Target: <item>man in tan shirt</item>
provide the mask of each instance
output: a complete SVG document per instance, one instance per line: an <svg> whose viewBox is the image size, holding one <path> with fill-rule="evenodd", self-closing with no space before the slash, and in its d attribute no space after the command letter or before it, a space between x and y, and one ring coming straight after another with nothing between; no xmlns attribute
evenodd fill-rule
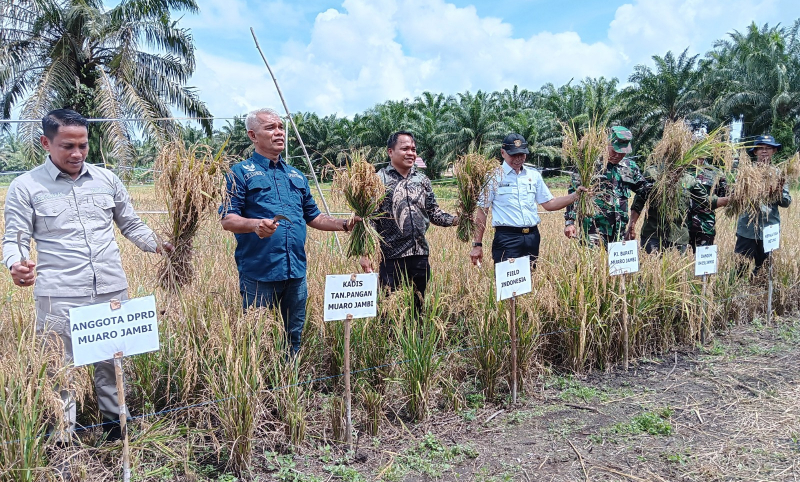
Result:
<svg viewBox="0 0 800 482"><path fill-rule="evenodd" d="M109 301L113 299L126 300L128 287L114 233L115 223L122 234L144 251L173 250L169 242L159 247L153 232L135 213L125 187L116 175L106 169L84 163L88 153L88 121L72 110L60 109L49 112L42 121L44 135L39 139L49 155L43 164L18 177L10 184L5 201L5 231L3 239L3 262L9 270L15 286L34 288L37 335L63 345L65 362L72 363L72 344L69 322L69 309ZM109 360L95 364L94 379L99 408L104 418L104 429L109 440L119 438L119 409L113 363ZM69 387L60 387L60 395L64 404L65 429L57 435L62 442L68 442L74 432L76 413L73 395ZM37 264L29 260L30 239L36 240Z"/></svg>

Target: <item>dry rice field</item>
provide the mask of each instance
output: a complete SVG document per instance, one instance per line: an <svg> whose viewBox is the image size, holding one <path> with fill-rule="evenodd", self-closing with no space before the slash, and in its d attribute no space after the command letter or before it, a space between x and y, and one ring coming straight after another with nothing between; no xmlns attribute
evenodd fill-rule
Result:
<svg viewBox="0 0 800 482"><path fill-rule="evenodd" d="M542 214L542 255L534 275L533 291L517 301L521 391L517 405L511 404L508 305L495 303L488 234L482 269L468 263L469 245L457 241L455 229L430 228L433 274L423 320L408 317L409 294L403 291L381 299L379 318L355 321L352 340L354 451L343 445L342 323L322 323L324 275L357 272L357 261L341 258L330 234L310 230L307 244L309 297L303 347L298 365L285 362L281 324L268 311L241 314L232 235L222 231L216 219L205 220L194 246L195 282L176 295L157 287L158 255L143 253L125 239L119 240L131 296L156 295L160 308L161 351L125 359L128 405L135 418L131 425L133 475L138 481L275 480L287 481L448 480L658 481L793 480L800 478L800 324L797 320L800 222L797 206L782 211L782 246L775 256L775 315L768 324L765 315L765 280L740 279L735 273L733 220L719 216L720 272L710 278L707 300L703 299L691 256L670 252L659 258L641 254L641 272L629 276L627 285L632 359L629 372L622 370L622 302L619 277L609 278L601 250L589 250L564 237L562 212ZM100 444L98 427L81 432L81 445L54 452L44 435L55 404L45 366L71 378L79 396L79 422L86 427L100 422L87 368L60 368L33 337L32 290L15 288L7 275L0 278L0 480L57 480L48 465L68 459L76 480L121 480L120 444ZM163 210L151 186L134 186L130 191L138 212ZM437 188L444 209L453 212L453 188ZM141 214L158 231L167 225L162 214ZM703 346L699 343L702 320L708 320L711 333Z"/></svg>

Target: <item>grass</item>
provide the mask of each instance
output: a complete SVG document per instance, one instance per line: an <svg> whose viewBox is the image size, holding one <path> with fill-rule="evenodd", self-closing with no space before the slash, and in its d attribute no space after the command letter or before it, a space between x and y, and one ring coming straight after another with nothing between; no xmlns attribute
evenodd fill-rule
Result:
<svg viewBox="0 0 800 482"><path fill-rule="evenodd" d="M193 471L200 480L261 470L263 452L293 453L318 444L339 452L342 435L341 323L323 323L321 310L325 274L357 272L357 261L340 256L330 234L311 230L307 241L309 302L301 353L296 369L284 363L282 326L268 312L242 316L231 233L223 232L215 219L200 222L193 247L194 282L176 294L161 288L153 264L157 258L120 239L119 244L132 295L155 294L160 306L161 351L125 359L132 415L175 409L166 415L132 421L132 431L164 419L170 423L140 440L139 460L153 467L168 466L179 478ZM364 447L377 425L378 440L388 440L421 427L414 422L440 410L483 421L508 396L508 309L494 301L492 265L476 268L468 262L468 248L456 240L454 230L433 227L428 233L433 275L421 321L410 315L408 292L380 299L381 317L353 323L353 369L380 368L354 374L353 419ZM608 395L607 391L585 388L578 377L543 378L543 372L580 373L610 369L622 361L618 279L608 277L603 250L586 250L563 236L563 217L543 214L541 255L533 280L533 293L518 298L517 315L520 338L520 379L522 386L537 389L544 383L560 390L562 399L585 404ZM0 473L15 473L13 480L32 480L46 470L48 441L39 436L56 411L48 402L55 379L37 374L45 361L36 353L32 291L13 286L7 276L0 278L0 382L6 383L0 408L2 440L16 440L26 432L33 442L25 447L0 446ZM632 356L660 356L679 344L694 344L699 338L699 280L694 278L691 256L668 251L661 258L641 255L641 272L628 278ZM718 218L720 273L709 280L711 330L727 329L731 324L749 322L764 311L763 289L735 276L734 220ZM782 248L775 253L776 303L788 312L800 304L800 248L791 241L800 238L800 214L791 208L782 212L785 221ZM79 418L87 424L100 422L86 367L70 372L79 400ZM111 459L85 450L75 463L90 480L107 479ZM130 189L137 209L163 209L151 186ZM401 457L436 458L437 450L400 454L382 478L400 474ZM799 338L797 324L785 324L780 332L787 342ZM713 340L708 353L725 356L731 350ZM166 216L145 216L150 226L165 222ZM161 480L154 467L142 480ZM652 426L670 421L655 412ZM442 208L453 211L454 200L442 200ZM326 464L340 467L338 453ZM214 467L207 477L198 467ZM345 205L332 204L332 210L345 211ZM436 188L455 194L455 186ZM97 433L82 436L91 444ZM447 452L453 447L440 442Z"/></svg>

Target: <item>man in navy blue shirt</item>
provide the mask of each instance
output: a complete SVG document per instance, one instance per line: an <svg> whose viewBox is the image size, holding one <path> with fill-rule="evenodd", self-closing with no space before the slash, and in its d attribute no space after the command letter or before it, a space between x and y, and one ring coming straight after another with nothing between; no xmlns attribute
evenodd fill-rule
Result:
<svg viewBox="0 0 800 482"><path fill-rule="evenodd" d="M305 242L307 225L323 231L349 231L360 218L354 217L349 220L342 220L321 214L311 194L306 176L282 159L281 154L285 147L285 128L281 117L272 109L261 109L249 113L246 119L247 132L256 150L250 158L233 166L227 180L227 200L220 208L222 228L235 234L237 245L235 253L244 310L252 306L280 308L292 356L299 352L304 321L307 295Z"/></svg>

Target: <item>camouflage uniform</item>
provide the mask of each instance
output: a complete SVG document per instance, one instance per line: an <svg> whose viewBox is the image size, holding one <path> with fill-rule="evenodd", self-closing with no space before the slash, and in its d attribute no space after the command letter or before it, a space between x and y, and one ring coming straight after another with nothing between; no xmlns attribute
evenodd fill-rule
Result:
<svg viewBox="0 0 800 482"><path fill-rule="evenodd" d="M691 173L685 171L679 180L684 193L681 197L681 216L663 223L660 218L659 207L655 202L650 201L641 232L642 244L648 253L656 252L666 248L675 247L684 253L689 243L689 227L692 221L689 213L691 205L695 205L700 209L713 211L717 206L717 196L713 194L709 196L703 187ZM636 195L632 205L632 210L641 213L644 209L648 194L654 192L650 190L646 195ZM658 176L659 167L651 166L644 171L644 178L652 184Z"/></svg>
<svg viewBox="0 0 800 482"><path fill-rule="evenodd" d="M691 222L689 230L690 238L690 244L694 250L698 246L708 246L714 244L715 236L715 213L708 203L700 203L692 201L690 205ZM687 171L694 176L697 181L703 188L707 196L725 197L727 192L727 182L723 174L714 166L708 163L698 166L691 166Z"/></svg>
<svg viewBox="0 0 800 482"><path fill-rule="evenodd" d="M601 241L605 244L622 240L628 224L628 200L632 191L637 194L644 194L650 187L636 163L631 158L623 158L618 164L607 163L604 167L602 159L597 161L593 178L594 190L594 203L597 211L595 215L585 217L582 221L582 231L585 237L591 244L598 245ZM577 204L570 204L565 211L565 222L567 226L575 223L577 216ZM568 192L573 193L581 185L577 173L572 175L572 180Z"/></svg>

